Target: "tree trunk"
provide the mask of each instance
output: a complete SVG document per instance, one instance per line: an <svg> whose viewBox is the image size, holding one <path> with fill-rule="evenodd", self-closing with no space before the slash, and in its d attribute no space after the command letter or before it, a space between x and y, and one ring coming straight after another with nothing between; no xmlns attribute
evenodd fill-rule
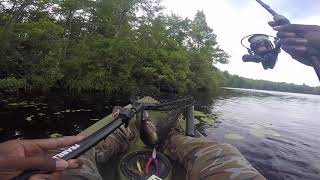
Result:
<svg viewBox="0 0 320 180"><path fill-rule="evenodd" d="M23 3L22 3L20 7L14 12L13 11L13 14L9 21L7 23L5 27L6 31L8 31L12 30L12 27L14 23L15 23L26 7L32 4L32 0L27 0ZM14 4L14 8L16 5L16 1ZM14 9L12 10L14 11Z"/></svg>

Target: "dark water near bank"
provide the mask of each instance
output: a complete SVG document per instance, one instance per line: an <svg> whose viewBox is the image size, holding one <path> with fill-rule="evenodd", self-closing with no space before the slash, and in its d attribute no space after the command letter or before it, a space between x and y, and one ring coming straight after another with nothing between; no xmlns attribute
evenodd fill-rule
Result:
<svg viewBox="0 0 320 180"><path fill-rule="evenodd" d="M217 123L212 127L208 127L204 130L210 139L214 139L235 145L260 172L269 179L309 179L320 180L320 96L265 91L243 90L224 90L224 94L213 102L211 113L216 115L221 123Z"/></svg>
<svg viewBox="0 0 320 180"><path fill-rule="evenodd" d="M121 106L129 103L129 100L108 99L110 98L100 95L87 95L77 96L57 94L48 94L44 96L29 96L21 98L2 98L0 101L0 142L5 140L19 138L46 138L53 134L74 135L80 132L112 112L112 108L117 105Z"/></svg>
<svg viewBox="0 0 320 180"><path fill-rule="evenodd" d="M203 96L197 98L196 108L212 115L215 120L215 124L201 124L197 127L211 139L229 143L235 145L260 172L269 179L320 179L320 96L263 91L243 90L226 90L217 98L210 98ZM0 102L0 141L17 138L45 138L54 133L69 135L76 134L111 112L113 106L128 104L129 100L110 99L101 95L83 95L78 97L69 95L56 95L52 94L44 96L33 96L16 99L12 98L2 98Z"/></svg>

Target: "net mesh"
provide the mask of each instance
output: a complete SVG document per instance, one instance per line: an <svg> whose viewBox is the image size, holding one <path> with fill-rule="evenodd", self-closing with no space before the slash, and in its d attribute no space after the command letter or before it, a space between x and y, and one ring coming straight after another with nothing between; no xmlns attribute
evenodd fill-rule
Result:
<svg viewBox="0 0 320 180"><path fill-rule="evenodd" d="M147 105L145 109L145 110L162 111L168 111L178 109L184 108L188 106L193 105L193 98L191 97L185 97L187 98L182 98L174 101L162 103L157 105Z"/></svg>

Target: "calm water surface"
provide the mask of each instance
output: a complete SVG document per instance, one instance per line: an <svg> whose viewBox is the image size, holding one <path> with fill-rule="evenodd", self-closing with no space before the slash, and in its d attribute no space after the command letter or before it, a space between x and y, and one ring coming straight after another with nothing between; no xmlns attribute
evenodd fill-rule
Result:
<svg viewBox="0 0 320 180"><path fill-rule="evenodd" d="M213 124L199 124L197 128L211 139L232 144L237 147L254 166L266 177L273 180L290 179L303 179L320 180L320 96L263 91L236 89L224 89L222 95L217 98L209 98L203 95L198 100L196 108L212 115L215 120ZM112 99L99 95L86 95L78 96L52 94L44 96L34 96L19 98L1 98L0 103L0 142L5 140L19 138L45 138L54 133L59 133L65 135L71 135L76 134L111 112L113 106L118 105L122 106L128 103L128 100L120 100Z"/></svg>
<svg viewBox="0 0 320 180"><path fill-rule="evenodd" d="M77 134L112 112L112 108L117 105L122 106L128 104L128 100L111 99L102 95L94 95L92 94L77 96L61 93L59 94L48 94L43 96L35 95L31 95L19 98L7 97L3 97L0 100L0 142L10 139L23 138L48 138L51 134L72 135Z"/></svg>
<svg viewBox="0 0 320 180"><path fill-rule="evenodd" d="M202 128L209 138L232 144L236 146L245 156L263 175L269 179L320 179L320 96L288 93L238 89L225 89L223 95L216 100L211 107L211 114L215 115L217 122L213 126Z"/></svg>

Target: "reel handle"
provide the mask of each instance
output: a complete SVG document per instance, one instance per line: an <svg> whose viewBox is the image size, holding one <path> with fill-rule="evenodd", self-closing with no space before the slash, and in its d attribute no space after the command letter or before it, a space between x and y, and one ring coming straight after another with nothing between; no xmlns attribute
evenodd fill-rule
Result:
<svg viewBox="0 0 320 180"><path fill-rule="evenodd" d="M311 56L311 63L317 75L319 80L320 80L320 59L316 56ZM270 15L271 13L273 17L278 16L280 16L280 14L279 14L273 10L270 6L266 4L261 0L256 0L257 2L269 12L270 12ZM283 16L283 18L278 21L280 25L284 25L291 24L291 23L287 18ZM303 37L303 35L300 35L298 34L299 37Z"/></svg>

